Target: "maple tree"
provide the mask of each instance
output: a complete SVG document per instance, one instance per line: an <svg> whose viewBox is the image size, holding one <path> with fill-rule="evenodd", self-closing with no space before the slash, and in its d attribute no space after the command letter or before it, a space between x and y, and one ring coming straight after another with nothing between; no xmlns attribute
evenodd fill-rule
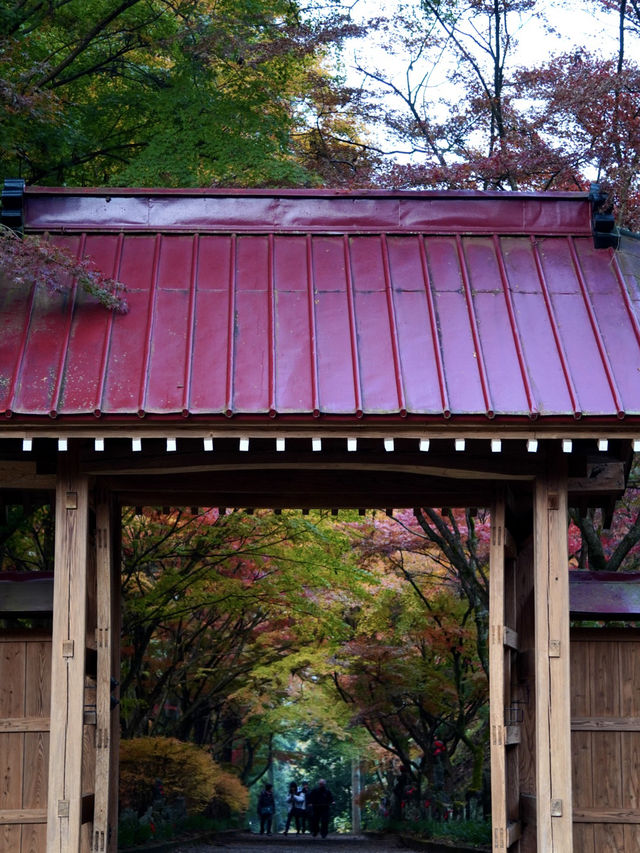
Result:
<svg viewBox="0 0 640 853"><path fill-rule="evenodd" d="M42 286L51 293L62 292L76 285L96 298L105 307L121 313L127 313L126 289L123 284L103 274L94 266L89 258L76 259L61 246L36 236L22 236L6 226L0 225L0 282L4 288L22 288L28 285Z"/></svg>
<svg viewBox="0 0 640 853"><path fill-rule="evenodd" d="M582 513L576 509L570 510L571 524L569 530L570 557L576 568L598 571L638 571L640 567L640 493L638 476L640 461L636 455L631 472L628 487L608 521L602 510L591 509Z"/></svg>
<svg viewBox="0 0 640 853"><path fill-rule="evenodd" d="M379 586L369 598L361 598L351 618L352 637L339 648L332 680L340 697L353 708L353 721L364 726L396 769L390 792L396 816L402 816L402 802L407 802L406 790L411 789L410 799L417 808L425 797L436 806L480 792L486 747L488 692L486 650L487 618L487 517L476 522L468 512L420 509L396 512L391 520L378 513L368 524L357 524L358 553L368 569L378 573Z"/></svg>
<svg viewBox="0 0 640 853"><path fill-rule="evenodd" d="M637 3L593 0L592 7L618 35L616 52L609 56L593 53L566 38L545 62L518 65L517 46L529 38L541 39L550 26L540 5L531 0L497 0L487 4L472 2L443 3L424 1L399 5L395 16L378 24L384 33L383 46L394 58L393 73L381 63L374 64L368 53L358 66L366 81L364 101L368 117L384 127L388 138L386 166L379 172L379 181L387 186L524 190L586 190L593 179L606 185L615 200L618 223L640 230L638 165L640 160L638 65L635 60L639 31ZM399 63L404 63L404 73L397 73Z"/></svg>

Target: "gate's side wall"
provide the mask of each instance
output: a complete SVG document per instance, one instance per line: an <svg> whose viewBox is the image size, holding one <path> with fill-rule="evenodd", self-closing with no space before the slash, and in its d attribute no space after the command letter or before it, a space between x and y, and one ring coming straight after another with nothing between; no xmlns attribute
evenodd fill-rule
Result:
<svg viewBox="0 0 640 853"><path fill-rule="evenodd" d="M583 629L572 632L571 653L573 783L574 805L574 853L629 853L640 849L640 630L627 629L621 630Z"/></svg>
<svg viewBox="0 0 640 853"><path fill-rule="evenodd" d="M51 637L45 634L13 631L0 634L0 853L42 853L46 845L47 798L47 781L49 754L51 659Z"/></svg>

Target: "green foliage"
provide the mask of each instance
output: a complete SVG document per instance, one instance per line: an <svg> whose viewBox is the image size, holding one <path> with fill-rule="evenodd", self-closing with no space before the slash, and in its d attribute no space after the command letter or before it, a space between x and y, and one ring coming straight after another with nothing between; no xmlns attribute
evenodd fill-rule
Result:
<svg viewBox="0 0 640 853"><path fill-rule="evenodd" d="M30 183L157 186L260 185L303 185L316 180L292 155L292 132L298 127L293 103L311 87L308 78L329 40L340 40L348 31L347 21L335 16L323 23L306 21L298 5L284 0L137 0L54 0L48 3L0 1L0 163L3 174L22 174Z"/></svg>
<svg viewBox="0 0 640 853"><path fill-rule="evenodd" d="M455 842L476 845L491 845L491 825L489 821L475 820L460 820L452 819L444 821L429 819L422 819L412 822L409 827L405 821L390 821L380 818L372 822L371 828L374 829L414 836L421 839L428 839L436 841Z"/></svg>

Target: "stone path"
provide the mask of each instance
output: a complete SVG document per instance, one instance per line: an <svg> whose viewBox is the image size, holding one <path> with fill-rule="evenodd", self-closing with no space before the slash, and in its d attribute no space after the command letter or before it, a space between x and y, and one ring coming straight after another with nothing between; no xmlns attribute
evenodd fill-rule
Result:
<svg viewBox="0 0 640 853"><path fill-rule="evenodd" d="M265 836L247 833L240 833L224 838L219 838L214 843L191 845L186 845L176 849L174 853L214 853L225 850L240 853L396 853L401 848L397 839L372 839L362 836L340 835L329 835L327 839L313 838L309 835L299 836L294 834Z"/></svg>

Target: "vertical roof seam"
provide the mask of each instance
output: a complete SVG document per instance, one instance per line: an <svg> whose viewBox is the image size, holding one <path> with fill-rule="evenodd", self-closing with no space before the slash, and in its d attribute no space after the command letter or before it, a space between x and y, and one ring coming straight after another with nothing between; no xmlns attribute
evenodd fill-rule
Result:
<svg viewBox="0 0 640 853"><path fill-rule="evenodd" d="M187 415L190 409L191 385L193 366L193 343L195 332L195 308L199 266L200 233L196 233L193 237L192 248L187 328L185 347L185 361L183 381L183 395L182 404L183 414Z"/></svg>
<svg viewBox="0 0 640 853"><path fill-rule="evenodd" d="M640 347L640 326L630 299L625 279L620 268L616 254L612 251L612 264L625 306L628 315L631 322L634 334Z"/></svg>
<svg viewBox="0 0 640 853"><path fill-rule="evenodd" d="M346 284L346 289L350 337L352 364L352 369L355 403L355 413L357 417L361 417L363 413L362 394L358 356L357 335L353 289L353 278L352 274L349 239L349 235L345 234L343 237L343 244Z"/></svg>
<svg viewBox="0 0 640 853"><path fill-rule="evenodd" d="M318 362L315 303L315 277L312 240L311 234L307 233L305 241L306 249L307 291L309 335L312 402L312 411L314 416L318 416L320 412L318 371Z"/></svg>
<svg viewBox="0 0 640 853"><path fill-rule="evenodd" d="M406 405L406 399L404 391L401 365L399 351L399 344L397 327L391 282L391 276L387 238L386 234L381 234L381 241L387 305L395 378L399 412L403 416L407 414Z"/></svg>
<svg viewBox="0 0 640 853"><path fill-rule="evenodd" d="M465 297L473 341L475 349L477 367L481 385L487 417L493 418L495 414L491 403L483 352L481 346L480 339L475 312L467 263L461 236L456 233L456 244Z"/></svg>
<svg viewBox="0 0 640 853"><path fill-rule="evenodd" d="M226 387L225 391L226 403L225 414L230 417L233 413L234 371L235 337L234 333L235 321L235 299L237 268L237 236L234 232L231 237L230 252L228 308L227 329L227 353L226 376Z"/></svg>
<svg viewBox="0 0 640 853"><path fill-rule="evenodd" d="M274 270L275 257L274 248L274 235L270 232L268 240L267 262L268 266L267 275L267 318L269 343L268 354L268 412L270 416L275 416L276 412L275 383L275 348L276 344L275 321L275 303Z"/></svg>
<svg viewBox="0 0 640 853"><path fill-rule="evenodd" d="M533 393L529 379L524 356L521 344L519 331L510 288L510 284L498 234L493 234L494 249L498 264L507 311L523 383L531 416L536 417L539 413L534 401Z"/></svg>
<svg viewBox="0 0 640 853"><path fill-rule="evenodd" d="M108 359L110 349L114 318L114 312L112 309L109 314L106 326L100 361L100 369L94 403L94 414L100 415L103 401L106 378ZM119 281L124 242L124 233L121 231L118 235L112 270L112 278Z"/></svg>
<svg viewBox="0 0 640 853"><path fill-rule="evenodd" d="M451 411L446 383L439 331L437 321L431 283L431 277L428 266L424 235L418 235L417 237L426 299L435 360L439 386L443 416L448 419L451 415Z"/></svg>
<svg viewBox="0 0 640 853"><path fill-rule="evenodd" d="M567 237L572 261L590 323L596 342L597 347L617 412L619 417L624 416L624 410L620 396L601 332L592 306L584 276L576 250L574 237Z"/></svg>
<svg viewBox="0 0 640 853"><path fill-rule="evenodd" d="M69 351L69 346L78 286L77 277L74 277L72 283L69 295L69 301L64 331L62 338L62 348L56 373L56 378L51 397L50 413L52 417L57 414L61 393L65 368ZM83 260L86 244L86 231L81 234L76 253L76 262Z"/></svg>
<svg viewBox="0 0 640 853"><path fill-rule="evenodd" d="M569 370L566 355L563 348L557 323L555 317L548 286L540 257L537 240L535 236L531 235L530 240L532 247L536 269L553 335L570 399L573 410L574 417L579 418L582 414L573 382Z"/></svg>
<svg viewBox="0 0 640 853"><path fill-rule="evenodd" d="M142 380L139 391L138 404L138 414L143 415L145 411L146 400L148 389L148 381L151 357L151 340L153 328L156 305L157 291L157 286L159 274L159 264L162 242L162 234L156 234L152 267L149 301L149 305L147 313L147 318L145 342L142 364L143 369Z"/></svg>

